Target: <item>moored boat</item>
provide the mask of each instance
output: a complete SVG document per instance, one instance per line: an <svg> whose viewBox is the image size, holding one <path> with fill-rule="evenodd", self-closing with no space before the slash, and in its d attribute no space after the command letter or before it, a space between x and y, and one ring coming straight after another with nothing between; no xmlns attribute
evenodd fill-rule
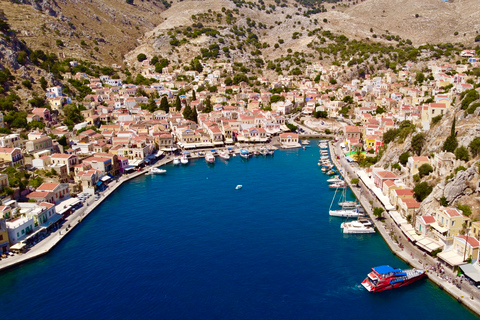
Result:
<svg viewBox="0 0 480 320"><path fill-rule="evenodd" d="M230 159L230 154L229 156L228 152L224 151L220 151L219 153L219 157L226 160Z"/></svg>
<svg viewBox="0 0 480 320"><path fill-rule="evenodd" d="M420 269L411 269L405 270L399 269L395 269L387 265L372 268L372 272L369 273L367 277L361 284L370 292L378 292L391 289L396 288L407 285L419 280L425 276L425 271Z"/></svg>
<svg viewBox="0 0 480 320"><path fill-rule="evenodd" d="M337 182L339 183L334 183L329 185L330 188L335 189L341 189L345 188L345 183L343 182Z"/></svg>
<svg viewBox="0 0 480 320"><path fill-rule="evenodd" d="M205 160L209 163L214 163L215 161L215 156L211 153L207 153L205 156Z"/></svg>
<svg viewBox="0 0 480 320"><path fill-rule="evenodd" d="M181 163L184 164L188 164L189 160L188 161L187 155L183 155L180 160Z"/></svg>
<svg viewBox="0 0 480 320"><path fill-rule="evenodd" d="M249 151L245 149L241 149L240 152L240 156L243 158L248 159L250 155L250 152Z"/></svg>
<svg viewBox="0 0 480 320"><path fill-rule="evenodd" d="M150 173L153 174L165 174L167 171L165 169L155 168L157 167L153 167L150 169Z"/></svg>
<svg viewBox="0 0 480 320"><path fill-rule="evenodd" d="M310 144L310 141L308 140L302 140L301 143L302 145L306 145Z"/></svg>
<svg viewBox="0 0 480 320"><path fill-rule="evenodd" d="M335 175L335 176L327 180L327 182L332 183L339 183L344 181L338 176L340 175Z"/></svg>
<svg viewBox="0 0 480 320"><path fill-rule="evenodd" d="M179 157L175 157L173 161L174 166L175 165L179 165L181 163Z"/></svg>
<svg viewBox="0 0 480 320"><path fill-rule="evenodd" d="M342 210L329 210L329 215L332 216L339 217L352 218L356 218L360 216L361 214L356 209L352 210L340 209Z"/></svg>
<svg viewBox="0 0 480 320"><path fill-rule="evenodd" d="M358 220L353 220L355 221L345 222L341 224L341 228L343 229L343 233L350 234L364 234L375 233L375 231L371 223L363 223L362 221Z"/></svg>

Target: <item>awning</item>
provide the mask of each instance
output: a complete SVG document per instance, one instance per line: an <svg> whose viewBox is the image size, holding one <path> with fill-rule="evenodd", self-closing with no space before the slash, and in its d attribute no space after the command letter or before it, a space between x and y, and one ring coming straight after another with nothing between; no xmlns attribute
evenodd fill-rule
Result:
<svg viewBox="0 0 480 320"><path fill-rule="evenodd" d="M95 184L98 186L101 186L103 183L103 181L99 181Z"/></svg>
<svg viewBox="0 0 480 320"><path fill-rule="evenodd" d="M407 223L407 220L403 218L399 212L395 211L390 211L388 212L397 225L401 225L402 224Z"/></svg>
<svg viewBox="0 0 480 320"><path fill-rule="evenodd" d="M435 222L430 225L430 226L442 234L443 234L448 231L448 228L444 227L442 227L436 222Z"/></svg>
<svg viewBox="0 0 480 320"><path fill-rule="evenodd" d="M155 156L158 157L162 156L164 152L165 151L161 151L161 150L157 152Z"/></svg>
<svg viewBox="0 0 480 320"><path fill-rule="evenodd" d="M63 215L58 213L54 215L44 223L40 226L46 228L62 219L63 217Z"/></svg>
<svg viewBox="0 0 480 320"><path fill-rule="evenodd" d="M400 228L405 235L406 236L413 242L417 241L421 239L421 237L417 235L413 227L409 223L405 223L400 225Z"/></svg>
<svg viewBox="0 0 480 320"><path fill-rule="evenodd" d="M176 151L178 149L175 147L165 147L167 148L162 148L161 151L170 152Z"/></svg>
<svg viewBox="0 0 480 320"><path fill-rule="evenodd" d="M185 155L190 155L190 152L186 151L182 153Z"/></svg>
<svg viewBox="0 0 480 320"><path fill-rule="evenodd" d="M454 267L465 263L462 255L457 254L457 252L453 250L449 250L451 251L441 252L436 256L439 258L444 261L451 266Z"/></svg>
<svg viewBox="0 0 480 320"><path fill-rule="evenodd" d="M467 277L471 279L475 282L480 282L480 266L477 260L474 263L462 265L460 267Z"/></svg>
<svg viewBox="0 0 480 320"><path fill-rule="evenodd" d="M20 242L10 247L10 250L17 251L17 250L20 251L24 248L25 248L26 244L22 242Z"/></svg>
<svg viewBox="0 0 480 320"><path fill-rule="evenodd" d="M101 180L101 181L105 182L111 180L112 178L110 176L106 175L102 177Z"/></svg>
<svg viewBox="0 0 480 320"><path fill-rule="evenodd" d="M438 249L439 248L443 247L443 245L439 244L432 239L431 238L427 238L425 237L416 242L417 247L418 246L427 252L431 252Z"/></svg>

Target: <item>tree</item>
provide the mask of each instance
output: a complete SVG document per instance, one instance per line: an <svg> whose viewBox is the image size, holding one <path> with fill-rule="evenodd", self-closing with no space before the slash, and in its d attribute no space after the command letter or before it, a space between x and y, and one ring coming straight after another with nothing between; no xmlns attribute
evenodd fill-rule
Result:
<svg viewBox="0 0 480 320"><path fill-rule="evenodd" d="M424 164L422 164L418 169L420 178L421 178L428 175L432 172L433 172L433 168L430 164L426 163Z"/></svg>
<svg viewBox="0 0 480 320"><path fill-rule="evenodd" d="M469 145L470 151L471 152L473 157L475 157L479 155L480 153L480 137L476 137L471 141Z"/></svg>
<svg viewBox="0 0 480 320"><path fill-rule="evenodd" d="M418 84L422 84L425 79L425 75L423 73L419 72L417 72L416 77L416 81Z"/></svg>
<svg viewBox="0 0 480 320"><path fill-rule="evenodd" d="M410 157L410 153L408 151L403 153L399 156L399 161L402 165L406 165L407 161L408 163L408 158Z"/></svg>
<svg viewBox="0 0 480 320"><path fill-rule="evenodd" d="M388 129L383 135L383 139L385 144L389 144L390 142L395 140L395 139L398 135L400 131L400 129Z"/></svg>
<svg viewBox="0 0 480 320"><path fill-rule="evenodd" d="M165 111L167 114L169 111L169 106L167 98L164 95L161 100L160 107L160 109Z"/></svg>
<svg viewBox="0 0 480 320"><path fill-rule="evenodd" d="M195 122L196 123L198 123L198 116L197 109L195 108L193 108L192 116L191 120Z"/></svg>
<svg viewBox="0 0 480 320"><path fill-rule="evenodd" d="M209 113L213 111L213 108L211 102L211 98L209 95L205 102L205 106L202 112L205 113Z"/></svg>
<svg viewBox="0 0 480 320"><path fill-rule="evenodd" d="M66 105L63 110L64 112L65 118L64 122L67 126L72 127L73 127L73 125L78 123L84 121L84 118L80 111L78 107L74 105Z"/></svg>
<svg viewBox="0 0 480 320"><path fill-rule="evenodd" d="M357 178L353 178L351 181L352 184L357 185L358 185L359 181L359 179Z"/></svg>
<svg viewBox="0 0 480 320"><path fill-rule="evenodd" d="M175 103L175 107L176 111L180 111L181 109L181 101L179 96L177 96L176 99Z"/></svg>
<svg viewBox="0 0 480 320"><path fill-rule="evenodd" d="M464 146L459 146L455 151L455 153L456 159L464 161L469 161L470 157L468 149Z"/></svg>
<svg viewBox="0 0 480 320"><path fill-rule="evenodd" d="M454 152L456 149L458 145L458 142L456 136L454 136L450 135L445 141L442 148L443 151L452 152Z"/></svg>
<svg viewBox="0 0 480 320"><path fill-rule="evenodd" d="M241 82L247 82L248 84L248 77L243 73L236 73L233 79L234 84L237 85Z"/></svg>
<svg viewBox="0 0 480 320"><path fill-rule="evenodd" d="M423 133L419 133L412 137L411 146L412 150L419 156L421 153L422 148L425 141L425 136Z"/></svg>
<svg viewBox="0 0 480 320"><path fill-rule="evenodd" d="M225 80L224 82L226 86L231 86L233 83L233 79L232 81L231 77L228 76Z"/></svg>
<svg viewBox="0 0 480 320"><path fill-rule="evenodd" d="M445 196L442 196L440 199L440 205L444 207L448 207L448 202Z"/></svg>
<svg viewBox="0 0 480 320"><path fill-rule="evenodd" d="M137 60L138 62L142 62L147 59L147 56L143 53L141 53L137 55Z"/></svg>
<svg viewBox="0 0 480 320"><path fill-rule="evenodd" d="M191 120L193 115L193 113L191 107L187 104L185 108L184 107L183 115L184 119Z"/></svg>
<svg viewBox="0 0 480 320"><path fill-rule="evenodd" d="M422 182L417 184L416 184L413 190L415 198L420 202L422 201L432 192L433 188L434 187L430 186L427 182Z"/></svg>
<svg viewBox="0 0 480 320"><path fill-rule="evenodd" d="M454 152L458 146L458 142L456 137L455 128L456 118L454 117L451 128L451 133L450 135L445 141L442 148L443 151L452 152Z"/></svg>
<svg viewBox="0 0 480 320"><path fill-rule="evenodd" d="M196 95L195 90L192 90L192 100L195 101L196 99Z"/></svg>
<svg viewBox="0 0 480 320"><path fill-rule="evenodd" d="M48 83L44 77L42 76L40 79L40 85L43 90L46 90Z"/></svg>
<svg viewBox="0 0 480 320"><path fill-rule="evenodd" d="M384 209L379 207L374 207L373 209L373 213L377 218L381 218L382 216L383 211L384 213Z"/></svg>
<svg viewBox="0 0 480 320"><path fill-rule="evenodd" d="M133 5L134 1L135 0L126 0L126 3L130 5Z"/></svg>

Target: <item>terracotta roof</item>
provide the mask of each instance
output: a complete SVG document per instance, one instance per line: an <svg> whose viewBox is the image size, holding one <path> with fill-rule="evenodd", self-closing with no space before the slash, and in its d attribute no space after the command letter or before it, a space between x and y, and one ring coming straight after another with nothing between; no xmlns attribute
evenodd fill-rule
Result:
<svg viewBox="0 0 480 320"><path fill-rule="evenodd" d="M426 224L430 224L435 222L436 220L434 216L420 216L422 217L418 217L421 218L425 223Z"/></svg>
<svg viewBox="0 0 480 320"><path fill-rule="evenodd" d="M59 183L44 183L38 187L37 190L48 190L52 191L61 184Z"/></svg>
<svg viewBox="0 0 480 320"><path fill-rule="evenodd" d="M465 240L469 243L468 244L474 248L479 247L480 245L479 241L473 237L469 236L467 240L467 237L465 236L458 236L458 238Z"/></svg>
<svg viewBox="0 0 480 320"><path fill-rule="evenodd" d="M377 175L381 177L383 179L397 179L397 176L393 173L389 171L379 171L381 172L377 172Z"/></svg>
<svg viewBox="0 0 480 320"><path fill-rule="evenodd" d="M453 208L446 208L445 210L444 208L444 212L451 217L455 217L462 216L462 215L457 209Z"/></svg>

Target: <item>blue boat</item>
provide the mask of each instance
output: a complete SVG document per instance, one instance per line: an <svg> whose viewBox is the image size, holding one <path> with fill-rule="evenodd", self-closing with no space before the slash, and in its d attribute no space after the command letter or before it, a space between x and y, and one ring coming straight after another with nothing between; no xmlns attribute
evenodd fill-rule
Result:
<svg viewBox="0 0 480 320"><path fill-rule="evenodd" d="M250 155L249 151L245 149L241 149L240 152L240 156L246 159L248 159Z"/></svg>

